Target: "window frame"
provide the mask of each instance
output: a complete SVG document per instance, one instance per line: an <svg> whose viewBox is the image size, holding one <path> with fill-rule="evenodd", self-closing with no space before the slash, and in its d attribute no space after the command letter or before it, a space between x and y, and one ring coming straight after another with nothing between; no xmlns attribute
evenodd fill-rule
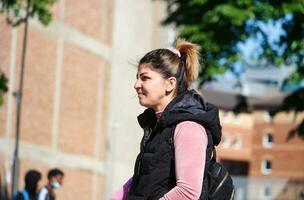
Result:
<svg viewBox="0 0 304 200"><path fill-rule="evenodd" d="M272 133L271 132L268 132L264 133L262 140L262 144L264 148L272 148L274 143L274 139L272 138L274 138ZM271 141L269 141L269 138L271 138Z"/></svg>
<svg viewBox="0 0 304 200"><path fill-rule="evenodd" d="M265 159L263 159L261 163L261 170L262 174L267 175L268 175L272 173L273 163L271 159L267 158ZM270 168L267 167L268 163L270 166Z"/></svg>

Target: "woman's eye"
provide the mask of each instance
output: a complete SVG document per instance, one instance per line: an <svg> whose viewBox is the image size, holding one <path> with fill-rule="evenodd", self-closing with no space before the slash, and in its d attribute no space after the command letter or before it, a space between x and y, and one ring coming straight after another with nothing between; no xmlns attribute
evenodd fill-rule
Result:
<svg viewBox="0 0 304 200"><path fill-rule="evenodd" d="M146 76L144 76L143 75L142 80L146 80L150 78Z"/></svg>

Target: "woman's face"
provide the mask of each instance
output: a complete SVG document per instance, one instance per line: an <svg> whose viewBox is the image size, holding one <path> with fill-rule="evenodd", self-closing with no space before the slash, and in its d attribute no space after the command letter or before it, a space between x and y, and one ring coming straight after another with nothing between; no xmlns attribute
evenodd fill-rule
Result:
<svg viewBox="0 0 304 200"><path fill-rule="evenodd" d="M43 186L43 181L42 183L41 178L37 183L36 192L38 192Z"/></svg>
<svg viewBox="0 0 304 200"><path fill-rule="evenodd" d="M164 79L159 72L153 70L151 64L142 64L138 67L138 71L136 77L136 81L134 87L138 95L139 103L143 106L149 108L153 108L157 112L163 111L167 104L171 101L173 97L171 93L173 93L174 86L175 83L172 82L172 78Z"/></svg>

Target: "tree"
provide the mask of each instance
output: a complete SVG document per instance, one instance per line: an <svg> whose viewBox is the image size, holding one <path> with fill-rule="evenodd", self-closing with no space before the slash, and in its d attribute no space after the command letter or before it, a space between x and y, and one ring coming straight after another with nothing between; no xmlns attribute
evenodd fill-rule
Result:
<svg viewBox="0 0 304 200"><path fill-rule="evenodd" d="M5 14L7 23L14 27L15 27L21 24L26 21L27 16L25 15L28 5L28 17L33 17L31 18L37 17L40 22L44 25L48 25L52 19L52 15L50 11L50 6L54 4L57 0L33 0L29 1L29 4L27 4L27 0L0 0L0 14ZM3 100L3 96L7 90L7 79L4 74L0 71L0 105L2 104Z"/></svg>
<svg viewBox="0 0 304 200"><path fill-rule="evenodd" d="M19 82L19 86L18 91L14 93L16 98L17 109L16 122L16 137L14 153L13 167L12 172L13 170L12 178L13 176L12 189L12 196L17 193L19 174L19 157L18 153L19 151L20 125L21 107L22 103L23 87L23 83L24 71L26 55L27 46L28 26L28 22L29 18L37 17L40 22L44 25L48 25L52 19L52 15L50 11L50 6L54 4L57 0L0 0L0 13L6 14L7 23L14 27L20 25L24 22L24 30L22 51L21 58L20 77ZM0 82L0 100L3 99L3 91L7 91L7 78L0 72L1 77Z"/></svg>
<svg viewBox="0 0 304 200"><path fill-rule="evenodd" d="M0 11L1 13L5 13L6 15L7 22L13 26L17 26L23 22L25 22L26 18L25 14L27 9L28 9L28 16L33 18L37 17L40 22L44 25L48 25L51 21L52 19L52 15L50 10L50 6L54 4L57 0L29 0L31 1L23 0L0 0Z"/></svg>
<svg viewBox="0 0 304 200"><path fill-rule="evenodd" d="M304 90L299 85L304 82L304 4L303 0L271 0L267 1L261 0L165 0L168 4L167 10L169 15L164 19L163 24L174 24L180 31L180 36L198 44L201 46L201 55L205 61L200 74L200 80L201 84L211 80L219 73L223 73L228 70L235 71L235 64L243 59L240 48L237 48L239 44L244 42L249 38L255 38L260 42L261 50L253 59L262 62L277 66L281 64L296 66L296 71L285 80L284 88L294 85L298 87L291 95L285 99L282 105L271 113L274 114L283 111L291 111L300 112L304 111L303 107L304 97ZM282 27L282 32L277 41L271 41L271 36L260 24L280 23ZM304 119L292 134L296 133L304 139ZM243 100L242 105L246 105Z"/></svg>

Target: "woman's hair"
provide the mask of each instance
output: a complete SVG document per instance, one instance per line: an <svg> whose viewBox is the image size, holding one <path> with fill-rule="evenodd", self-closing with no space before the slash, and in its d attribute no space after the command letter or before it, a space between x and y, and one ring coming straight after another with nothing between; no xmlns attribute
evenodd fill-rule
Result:
<svg viewBox="0 0 304 200"><path fill-rule="evenodd" d="M175 92L178 93L182 92L188 89L192 81L196 80L198 76L199 70L199 46L195 44L186 41L182 39L177 39L176 44L176 50L164 49L156 49L149 52L139 61L139 65L144 64L150 64L153 70L158 71L164 78L175 77L177 80L177 87Z"/></svg>
<svg viewBox="0 0 304 200"><path fill-rule="evenodd" d="M36 193L38 188L37 189L38 185L39 180L40 182L41 177L41 173L39 171L35 170L30 170L26 173L25 178L25 189L30 193L28 194L32 197L35 196Z"/></svg>

